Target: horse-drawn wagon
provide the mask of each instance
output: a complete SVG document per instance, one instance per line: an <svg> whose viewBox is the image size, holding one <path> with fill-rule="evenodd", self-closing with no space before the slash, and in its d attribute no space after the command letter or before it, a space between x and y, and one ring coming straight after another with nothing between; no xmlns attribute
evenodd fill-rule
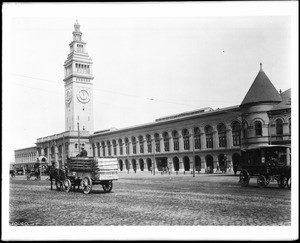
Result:
<svg viewBox="0 0 300 243"><path fill-rule="evenodd" d="M290 147L281 145L269 145L267 146L261 146L253 147L248 149L242 150L240 179L239 182L244 187L248 186L251 177L257 177L257 185L261 188L265 187L272 181L277 181L278 186L282 188L286 187L291 188L291 168Z"/></svg>
<svg viewBox="0 0 300 243"><path fill-rule="evenodd" d="M118 180L118 164L116 158L105 158L83 157L72 157L67 160L65 173L66 177L64 181L60 181L62 187L64 191L69 192L71 188L80 187L85 194L90 194L93 185L102 185L103 190L106 192L110 192L113 187L113 180Z"/></svg>

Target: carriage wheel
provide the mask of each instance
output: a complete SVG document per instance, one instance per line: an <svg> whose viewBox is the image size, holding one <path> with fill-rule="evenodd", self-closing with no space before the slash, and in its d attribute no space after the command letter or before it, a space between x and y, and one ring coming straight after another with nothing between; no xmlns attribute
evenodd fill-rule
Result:
<svg viewBox="0 0 300 243"><path fill-rule="evenodd" d="M250 177L248 172L246 171L248 170L242 170L240 173L240 181L239 181L243 187L247 187L249 183Z"/></svg>
<svg viewBox="0 0 300 243"><path fill-rule="evenodd" d="M106 192L110 192L112 190L113 186L113 185L112 181L107 181L103 182L102 186L104 191Z"/></svg>
<svg viewBox="0 0 300 243"><path fill-rule="evenodd" d="M266 187L267 185L267 181L265 176L261 175L259 175L257 179L257 183L260 188Z"/></svg>
<svg viewBox="0 0 300 243"><path fill-rule="evenodd" d="M287 178L286 177L286 182L287 188L289 188L290 190L291 186L291 177Z"/></svg>
<svg viewBox="0 0 300 243"><path fill-rule="evenodd" d="M71 188L71 181L68 179L67 179L63 181L63 189L65 192L69 192Z"/></svg>
<svg viewBox="0 0 300 243"><path fill-rule="evenodd" d="M89 194L91 192L92 188L92 181L90 177L84 177L81 182L82 189L85 194Z"/></svg>
<svg viewBox="0 0 300 243"><path fill-rule="evenodd" d="M277 181L279 188L283 188L287 185L286 182L286 178L282 176L280 176Z"/></svg>

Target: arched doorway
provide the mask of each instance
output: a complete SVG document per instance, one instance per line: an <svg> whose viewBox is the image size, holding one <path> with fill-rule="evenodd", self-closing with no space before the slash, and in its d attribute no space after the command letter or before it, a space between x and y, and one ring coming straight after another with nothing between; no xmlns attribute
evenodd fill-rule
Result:
<svg viewBox="0 0 300 243"><path fill-rule="evenodd" d="M189 157L185 156L183 159L184 167L184 171L189 171L190 169L190 162Z"/></svg>
<svg viewBox="0 0 300 243"><path fill-rule="evenodd" d="M200 156L195 156L194 160L195 158L195 170L199 172L200 170L201 172L201 160Z"/></svg>
<svg viewBox="0 0 300 243"><path fill-rule="evenodd" d="M120 171L123 171L123 161L121 160L119 160L119 167Z"/></svg>
<svg viewBox="0 0 300 243"><path fill-rule="evenodd" d="M152 166L152 162L150 158L147 158L147 162L146 160L147 164L147 167L148 171L151 171Z"/></svg>
<svg viewBox="0 0 300 243"><path fill-rule="evenodd" d="M128 159L126 159L125 162L126 170L129 171L130 167Z"/></svg>
<svg viewBox="0 0 300 243"><path fill-rule="evenodd" d="M225 172L227 171L227 163L226 156L224 154L220 154L218 155L218 159L219 167L220 171Z"/></svg>
<svg viewBox="0 0 300 243"><path fill-rule="evenodd" d="M141 172L142 171L144 171L144 163L143 159L139 159L139 164Z"/></svg>
<svg viewBox="0 0 300 243"><path fill-rule="evenodd" d="M207 155L205 158L207 169L207 173L213 173L214 166L213 163L213 157L211 155Z"/></svg>
<svg viewBox="0 0 300 243"><path fill-rule="evenodd" d="M178 157L174 157L173 159L173 163L174 169L175 171L179 171L179 161Z"/></svg>
<svg viewBox="0 0 300 243"><path fill-rule="evenodd" d="M235 174L236 174L239 169L240 171L240 162L241 158L240 154L236 153L235 152L232 156L232 160L233 170Z"/></svg>
<svg viewBox="0 0 300 243"><path fill-rule="evenodd" d="M132 159L132 167L134 172L136 172L137 168L137 164L135 159Z"/></svg>

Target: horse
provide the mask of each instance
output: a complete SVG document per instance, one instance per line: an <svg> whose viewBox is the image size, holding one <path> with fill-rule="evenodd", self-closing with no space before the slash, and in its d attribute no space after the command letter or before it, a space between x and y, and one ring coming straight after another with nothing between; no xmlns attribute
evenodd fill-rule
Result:
<svg viewBox="0 0 300 243"><path fill-rule="evenodd" d="M10 170L10 176L11 178L15 177L16 173L15 170Z"/></svg>
<svg viewBox="0 0 300 243"><path fill-rule="evenodd" d="M47 166L45 172L46 175L49 175L50 179L51 186L51 190L53 190L53 186L52 181L54 178L57 189L58 190L62 190L63 184L62 182L67 178L64 171L62 169L56 168L53 166ZM60 185L58 187L58 181Z"/></svg>

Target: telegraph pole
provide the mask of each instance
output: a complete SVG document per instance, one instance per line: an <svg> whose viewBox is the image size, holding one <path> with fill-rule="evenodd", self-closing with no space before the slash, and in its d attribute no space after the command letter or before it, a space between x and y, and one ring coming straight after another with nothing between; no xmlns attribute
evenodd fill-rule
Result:
<svg viewBox="0 0 300 243"><path fill-rule="evenodd" d="M78 127L78 141L79 151L79 155L80 153L80 146L81 148L80 143L80 133L79 126L79 122L77 123Z"/></svg>
<svg viewBox="0 0 300 243"><path fill-rule="evenodd" d="M155 152L156 148L155 147L155 142L153 138L152 142L153 140L153 146L154 144L153 149L153 153L154 157L153 164L153 175L155 175Z"/></svg>
<svg viewBox="0 0 300 243"><path fill-rule="evenodd" d="M191 138L192 136L192 140L193 152L193 177L195 177L195 144L194 139L194 135L192 132Z"/></svg>

